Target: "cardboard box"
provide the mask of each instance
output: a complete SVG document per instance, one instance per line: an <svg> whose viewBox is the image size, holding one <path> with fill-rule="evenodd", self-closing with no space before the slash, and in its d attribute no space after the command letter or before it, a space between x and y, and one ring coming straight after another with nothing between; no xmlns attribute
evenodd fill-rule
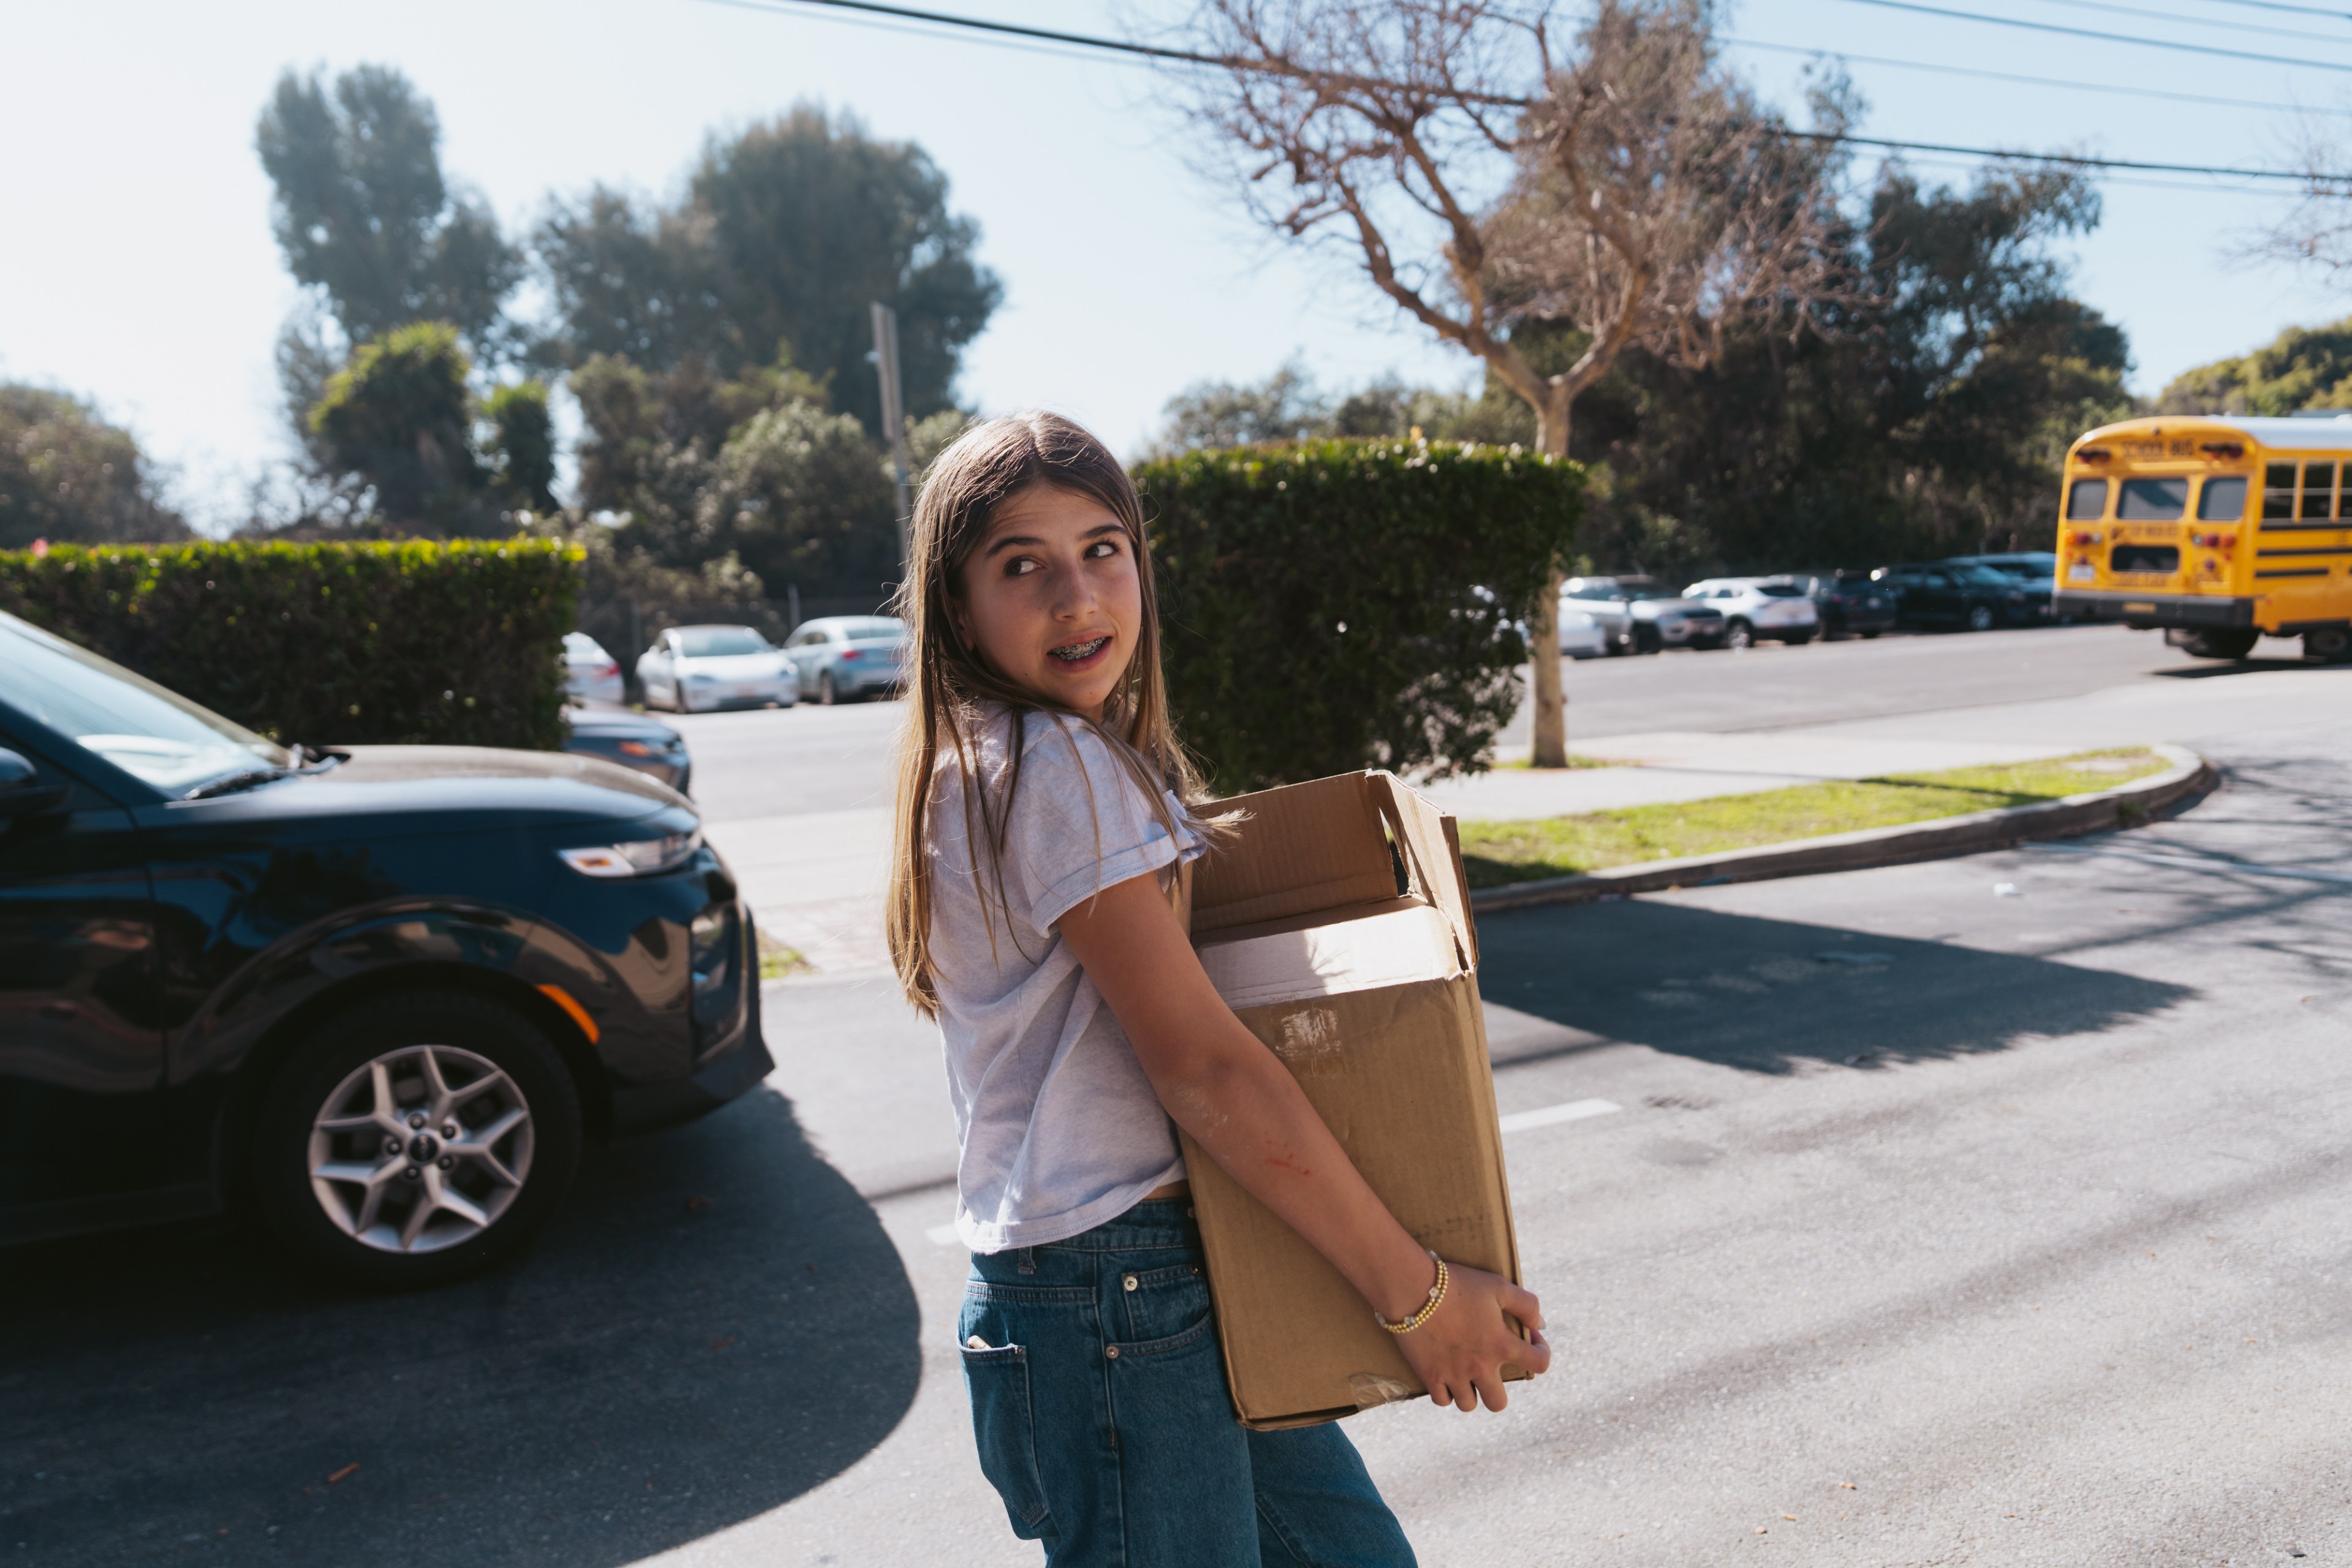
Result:
<svg viewBox="0 0 2352 1568"><path fill-rule="evenodd" d="M1477 943L1453 820L1387 773L1367 771L1259 793L1221 803L1247 814L1232 841L1195 865L1190 927L1207 974L1243 1022L1285 1062L1366 1180L1414 1238L1444 1257L1518 1281L1519 1270L1476 978ZM1185 1150L1234 1403L1244 1425L1263 1430L1315 1424L1424 1392L1361 1296L1329 1263L1186 1138Z"/></svg>

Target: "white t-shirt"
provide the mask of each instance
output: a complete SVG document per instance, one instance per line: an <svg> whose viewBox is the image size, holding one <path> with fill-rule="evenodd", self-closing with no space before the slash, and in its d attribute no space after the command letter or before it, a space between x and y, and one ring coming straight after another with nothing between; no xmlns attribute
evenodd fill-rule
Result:
<svg viewBox="0 0 2352 1568"><path fill-rule="evenodd" d="M958 1230L967 1248L984 1254L1068 1239L1118 1215L1152 1190L1185 1174L1171 1126L1122 1030L1053 924L1099 890L1198 857L1205 848L1172 794L1167 798L1179 834L1171 839L1133 777L1088 724L1034 711L1024 716L1022 758L1001 854L1004 906L999 906L983 841L977 877L970 844L984 830L975 807L968 823L963 768L951 746L942 747L929 812L929 944L949 1080L960 1135ZM992 801L1003 789L1012 723L1004 709L991 713L974 748L983 787Z"/></svg>

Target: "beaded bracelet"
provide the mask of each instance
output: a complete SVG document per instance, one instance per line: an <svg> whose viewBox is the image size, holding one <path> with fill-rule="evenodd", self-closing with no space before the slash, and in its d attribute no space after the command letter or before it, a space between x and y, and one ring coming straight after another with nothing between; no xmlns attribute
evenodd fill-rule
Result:
<svg viewBox="0 0 2352 1568"><path fill-rule="evenodd" d="M1402 1335L1421 1327L1438 1308L1447 1291L1450 1276L1445 1261L1432 1250L1428 1254L1436 1264L1437 1273L1435 1281L1430 1289L1425 1304L1410 1318L1397 1322L1387 1322L1375 1308L1372 1315L1381 1327L1392 1334Z"/></svg>

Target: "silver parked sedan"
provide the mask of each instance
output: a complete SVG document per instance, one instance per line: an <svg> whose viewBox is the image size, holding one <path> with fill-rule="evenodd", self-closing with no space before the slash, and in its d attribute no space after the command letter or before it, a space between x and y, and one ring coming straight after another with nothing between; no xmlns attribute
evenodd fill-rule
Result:
<svg viewBox="0 0 2352 1568"><path fill-rule="evenodd" d="M636 672L646 706L664 706L683 713L743 706L795 706L801 692L793 662L753 628L738 625L696 625L667 629L637 662Z"/></svg>
<svg viewBox="0 0 2352 1568"><path fill-rule="evenodd" d="M904 678L903 660L908 640L908 624L899 619L881 616L822 617L803 623L788 637L783 650L795 665L803 689L825 705L866 695L896 693Z"/></svg>

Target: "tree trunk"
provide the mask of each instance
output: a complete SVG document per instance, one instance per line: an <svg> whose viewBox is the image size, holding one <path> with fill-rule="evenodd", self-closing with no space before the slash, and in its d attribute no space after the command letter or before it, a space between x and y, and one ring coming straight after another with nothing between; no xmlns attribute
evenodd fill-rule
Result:
<svg viewBox="0 0 2352 1568"><path fill-rule="evenodd" d="M1538 768L1567 768L1568 764L1564 689L1558 634L1559 602L1565 579L1562 562L1553 560L1541 600L1530 618L1529 654L1533 679L1534 711L1530 766ZM1537 413L1537 446L1541 452L1564 459L1568 453L1571 401L1565 388L1554 386Z"/></svg>

